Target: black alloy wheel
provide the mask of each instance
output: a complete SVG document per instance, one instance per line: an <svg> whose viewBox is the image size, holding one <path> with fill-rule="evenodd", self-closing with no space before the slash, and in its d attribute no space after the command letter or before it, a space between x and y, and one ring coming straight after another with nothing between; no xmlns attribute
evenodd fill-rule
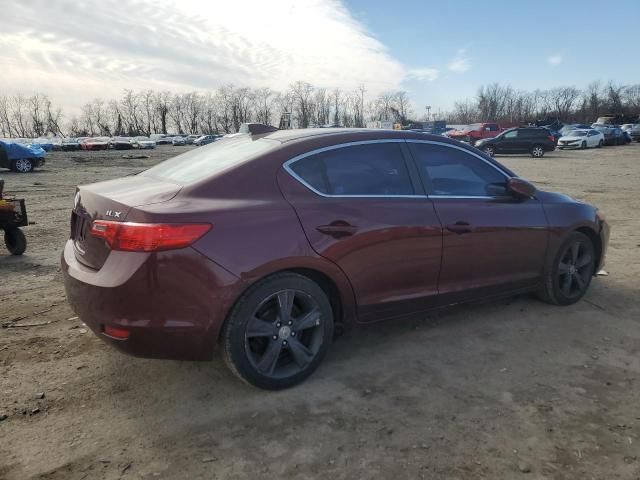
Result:
<svg viewBox="0 0 640 480"><path fill-rule="evenodd" d="M331 306L325 293L316 283L305 277L294 273L282 273L265 279L252 288L238 302L225 326L223 334L226 360L233 372L249 383L262 388L275 390L289 387L304 380L315 370L324 356L333 337L333 316Z"/></svg>

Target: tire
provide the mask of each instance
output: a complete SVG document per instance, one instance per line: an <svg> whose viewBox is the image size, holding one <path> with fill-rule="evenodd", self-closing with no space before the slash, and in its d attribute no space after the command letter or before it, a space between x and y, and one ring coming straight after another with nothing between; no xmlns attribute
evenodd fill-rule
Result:
<svg viewBox="0 0 640 480"><path fill-rule="evenodd" d="M583 141L581 145L581 149L583 149L583 150L587 148L587 144L586 141Z"/></svg>
<svg viewBox="0 0 640 480"><path fill-rule="evenodd" d="M487 146L483 148L483 152L490 156L490 157L494 157L495 153L495 148L492 146Z"/></svg>
<svg viewBox="0 0 640 480"><path fill-rule="evenodd" d="M19 159L13 161L12 168L13 171L19 173L28 173L34 170L34 164L33 160L29 159Z"/></svg>
<svg viewBox="0 0 640 480"><path fill-rule="evenodd" d="M531 148L530 152L531 156L535 158L542 158L544 155L544 147L541 145L535 145Z"/></svg>
<svg viewBox="0 0 640 480"><path fill-rule="evenodd" d="M26 237L22 231L18 228L12 228L5 230L4 237L5 244L9 252L13 255L21 255L25 252L27 245Z"/></svg>
<svg viewBox="0 0 640 480"><path fill-rule="evenodd" d="M580 300L588 289L595 271L595 249L592 241L585 234L578 232L573 232L561 245L551 265L547 267L543 284L539 292L539 297L544 301L551 304L565 306L573 304Z"/></svg>
<svg viewBox="0 0 640 480"><path fill-rule="evenodd" d="M597 146L597 148L601 148L602 147L604 143L603 140L600 140Z"/></svg>
<svg viewBox="0 0 640 480"><path fill-rule="evenodd" d="M322 361L332 341L334 325L333 312L327 295L317 284L308 278L294 273L280 273L263 279L251 287L242 295L233 308L222 330L223 354L225 361L233 373L246 382L257 387L270 390L279 390L296 385L311 375Z"/></svg>

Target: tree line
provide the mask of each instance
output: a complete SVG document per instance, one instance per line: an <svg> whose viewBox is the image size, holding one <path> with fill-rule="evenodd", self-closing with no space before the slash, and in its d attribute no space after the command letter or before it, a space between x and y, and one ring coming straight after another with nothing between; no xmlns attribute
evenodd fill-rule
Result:
<svg viewBox="0 0 640 480"><path fill-rule="evenodd" d="M280 92L267 88L250 88L227 85L213 91L180 93L149 90L140 91L124 90L120 97L108 100L97 98L83 105L79 113L68 116L44 94L26 95L0 95L0 137L36 137L48 135L73 136L149 135L153 133L173 133L206 134L236 132L242 123L253 121L277 126L282 113L291 113L293 127L302 128L331 124L347 127L365 127L368 121L388 120L405 125L418 120L425 120L425 115L414 113L408 94L404 91L393 91L370 98L364 85L350 91L322 88L300 81L292 84L286 91ZM441 115L448 123L461 124L489 121L517 124L556 116L564 121L591 122L603 114L640 115L640 84L628 85L594 82L582 90L572 87L560 87L547 90L523 91L495 83L480 87L475 97L455 103L453 109Z"/></svg>
<svg viewBox="0 0 640 480"><path fill-rule="evenodd" d="M632 117L640 115L640 84L628 85L620 85L610 82L606 84L596 81L581 90L572 86L566 86L545 90L523 91L496 83L479 87L476 97L455 103L453 109L445 115L446 119L449 123L469 124L474 122L493 121L506 123L519 124L547 118L558 118L565 122L591 123L604 114L624 115Z"/></svg>
<svg viewBox="0 0 640 480"><path fill-rule="evenodd" d="M364 127L368 120L392 120L405 123L411 113L408 95L403 91L389 92L372 99L367 97L365 86L350 90L317 88L306 82L295 82L283 93L267 88L254 89L227 85L212 91L179 93L149 90L139 91L125 90L119 98L107 100L98 97L82 106L79 113L66 117L59 106L55 106L46 95L0 95L0 137L37 137L46 135L75 136L88 136L149 135L153 133L207 134L236 132L242 123L254 121L278 126L281 114L290 112L293 126L304 128L331 124L349 127Z"/></svg>

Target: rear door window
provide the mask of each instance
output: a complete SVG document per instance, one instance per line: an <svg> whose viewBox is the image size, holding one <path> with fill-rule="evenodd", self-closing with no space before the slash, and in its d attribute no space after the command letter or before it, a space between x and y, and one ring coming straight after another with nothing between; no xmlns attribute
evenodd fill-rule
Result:
<svg viewBox="0 0 640 480"><path fill-rule="evenodd" d="M289 169L304 183L321 194L341 196L393 196L414 195L414 191L399 142L384 142L341 147L314 154L297 161L289 165Z"/></svg>
<svg viewBox="0 0 640 480"><path fill-rule="evenodd" d="M430 196L462 196L467 197L500 196L506 194L506 185L507 177L500 170L477 157L460 149L439 145L408 142L409 148L425 181Z"/></svg>

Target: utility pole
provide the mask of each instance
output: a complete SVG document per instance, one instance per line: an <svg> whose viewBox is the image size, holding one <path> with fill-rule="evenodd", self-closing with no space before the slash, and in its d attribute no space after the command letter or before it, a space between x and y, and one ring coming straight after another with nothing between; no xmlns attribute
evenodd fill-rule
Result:
<svg viewBox="0 0 640 480"><path fill-rule="evenodd" d="M432 106L428 105L424 108L426 108L427 114L427 121L430 121L430 115L431 107Z"/></svg>

